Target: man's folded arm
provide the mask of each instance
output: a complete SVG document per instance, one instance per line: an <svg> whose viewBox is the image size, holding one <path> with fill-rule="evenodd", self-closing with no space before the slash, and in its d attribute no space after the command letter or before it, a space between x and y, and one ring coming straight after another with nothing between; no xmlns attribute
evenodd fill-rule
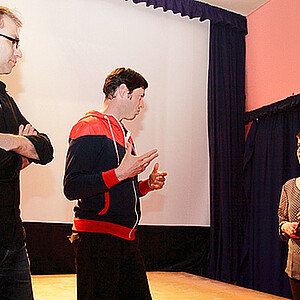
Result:
<svg viewBox="0 0 300 300"><path fill-rule="evenodd" d="M27 158L31 161L40 164L46 164L50 162L53 158L53 148L49 139L46 134L40 133L33 135L29 135L25 136L17 135L12 134L0 133L0 148L7 151L12 151L18 154Z"/></svg>

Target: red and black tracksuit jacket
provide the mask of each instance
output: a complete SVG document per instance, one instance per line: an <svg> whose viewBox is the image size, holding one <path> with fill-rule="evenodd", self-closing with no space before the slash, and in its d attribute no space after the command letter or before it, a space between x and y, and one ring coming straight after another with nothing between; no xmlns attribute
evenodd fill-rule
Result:
<svg viewBox="0 0 300 300"><path fill-rule="evenodd" d="M133 144L133 141L125 127L113 115L106 115L96 111L89 112L73 126L70 134L69 143L69 148L67 154L64 181L64 194L70 200L78 200L78 204L74 209L75 214L73 228L74 231L83 232L108 233L129 240L134 240L136 228L140 219L140 206L139 197L144 195L150 191L147 180L138 182L137 176L121 181L118 180L115 174L115 170L121 162L126 152L126 140Z"/></svg>

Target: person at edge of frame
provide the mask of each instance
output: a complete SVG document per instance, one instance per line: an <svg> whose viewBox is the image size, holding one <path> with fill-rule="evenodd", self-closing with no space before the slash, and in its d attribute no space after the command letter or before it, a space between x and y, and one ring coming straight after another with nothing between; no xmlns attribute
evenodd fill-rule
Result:
<svg viewBox="0 0 300 300"><path fill-rule="evenodd" d="M279 222L279 233L280 237L283 241L288 242L288 254L285 272L286 272L289 278L291 288L294 300L300 300L300 229L299 225L300 219L300 177L289 179L282 188L279 206L278 210ZM300 133L296 134L297 142L297 155L298 161L300 164Z"/></svg>
<svg viewBox="0 0 300 300"><path fill-rule="evenodd" d="M33 299L33 295L29 262L28 256L25 244L25 232L20 215L20 184L19 179L20 175L20 171L29 166L32 162L44 165L50 162L53 158L53 148L49 139L46 134L40 133L29 123L21 113L12 97L9 96L6 91L6 85L0 80L0 299L25 300ZM11 73L18 60L22 57L19 41L19 33L22 23L18 17L8 8L0 6L0 75L7 75Z"/></svg>

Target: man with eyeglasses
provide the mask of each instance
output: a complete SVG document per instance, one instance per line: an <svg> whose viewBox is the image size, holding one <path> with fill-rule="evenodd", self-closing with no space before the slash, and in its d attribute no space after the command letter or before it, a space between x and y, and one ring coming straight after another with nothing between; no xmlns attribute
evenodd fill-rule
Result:
<svg viewBox="0 0 300 300"><path fill-rule="evenodd" d="M5 84L0 81L0 299L29 300L33 298L28 256L25 246L25 234L20 215L20 192L19 179L20 171L31 163L46 164L53 159L53 149L49 138L44 134L38 132L22 115L13 99L7 93ZM22 57L22 53L19 46L19 30L22 24L16 15L6 7L0 6L0 75L5 75L10 74L18 59Z"/></svg>

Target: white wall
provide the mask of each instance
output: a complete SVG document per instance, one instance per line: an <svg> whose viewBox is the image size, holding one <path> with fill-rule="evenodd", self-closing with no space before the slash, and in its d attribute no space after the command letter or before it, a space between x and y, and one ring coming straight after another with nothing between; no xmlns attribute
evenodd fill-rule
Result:
<svg viewBox="0 0 300 300"><path fill-rule="evenodd" d="M146 92L146 107L140 116L133 122L126 123L134 137L140 154L154 148L159 148L161 169L168 171L167 185L162 191L148 194L142 201L143 218L141 224L192 225L209 225L208 150L206 112L206 96L208 56L209 23L181 17L170 12L164 14L161 9L146 8L143 4L135 5L131 1L113 0L3 0L0 4L19 11L24 23L20 36L20 45L24 55L11 75L0 77L7 85L7 89L14 98L25 116L39 131L47 133L52 140L55 150L55 160L48 166L31 166L22 172L21 184L22 192L22 218L28 221L71 222L73 217L72 209L75 202L68 202L62 192L62 182L69 131L74 123L90 109L100 109L103 102L102 86L106 75L115 68L121 66L131 67L145 76L150 86ZM152 168L153 162L140 178L146 178Z"/></svg>

